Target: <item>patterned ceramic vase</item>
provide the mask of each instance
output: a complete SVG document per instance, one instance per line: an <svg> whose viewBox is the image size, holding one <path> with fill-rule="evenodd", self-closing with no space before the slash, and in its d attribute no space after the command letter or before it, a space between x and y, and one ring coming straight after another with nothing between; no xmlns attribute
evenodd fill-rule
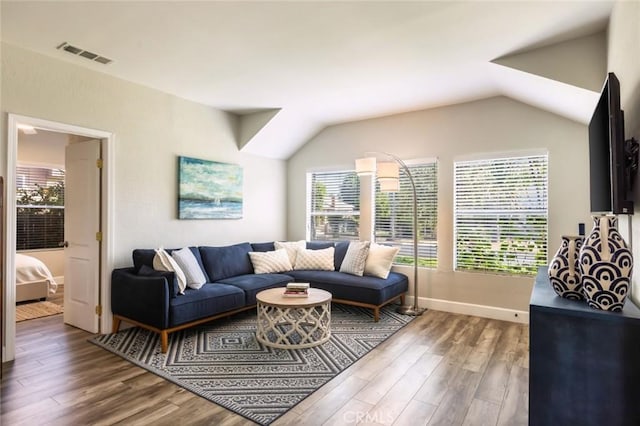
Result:
<svg viewBox="0 0 640 426"><path fill-rule="evenodd" d="M603 310L618 312L622 310L627 295L629 290L633 264L632 254L617 229L617 218L613 216L594 216L594 227L581 248L579 258L582 279L583 291L588 304L592 307Z"/></svg>
<svg viewBox="0 0 640 426"><path fill-rule="evenodd" d="M570 299L579 300L584 300L580 270L579 255L584 239L582 236L562 236L562 243L549 265L548 272L551 284L554 290L559 296Z"/></svg>

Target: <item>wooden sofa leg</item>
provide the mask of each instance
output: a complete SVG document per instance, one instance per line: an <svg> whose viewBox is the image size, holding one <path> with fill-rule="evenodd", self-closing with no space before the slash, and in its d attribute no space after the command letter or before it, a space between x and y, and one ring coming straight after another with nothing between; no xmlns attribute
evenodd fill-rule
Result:
<svg viewBox="0 0 640 426"><path fill-rule="evenodd" d="M373 309L374 313L374 322L378 322L379 320L379 307L376 307Z"/></svg>
<svg viewBox="0 0 640 426"><path fill-rule="evenodd" d="M161 342L161 351L162 353L166 353L168 349L168 332L165 330L164 330L160 332Z"/></svg>
<svg viewBox="0 0 640 426"><path fill-rule="evenodd" d="M120 330L119 329L121 323L121 319L118 317L113 317L112 326L112 333L116 333Z"/></svg>
<svg viewBox="0 0 640 426"><path fill-rule="evenodd" d="M404 306L405 302L405 298L404 294L400 296L400 305L403 306Z"/></svg>

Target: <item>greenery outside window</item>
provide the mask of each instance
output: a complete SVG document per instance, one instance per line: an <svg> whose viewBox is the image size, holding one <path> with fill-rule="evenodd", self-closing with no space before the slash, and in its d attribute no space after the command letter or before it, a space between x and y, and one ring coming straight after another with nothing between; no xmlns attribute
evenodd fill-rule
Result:
<svg viewBox="0 0 640 426"><path fill-rule="evenodd" d="M548 218L548 155L544 154L514 157L454 162L454 206L455 270L495 272L515 274L536 274L538 266L547 264Z"/></svg>
<svg viewBox="0 0 640 426"><path fill-rule="evenodd" d="M17 215L16 222L17 226L16 233L16 250L26 250L59 248L64 239L64 180L65 174L64 170L52 168L18 166L16 171Z"/></svg>
<svg viewBox="0 0 640 426"><path fill-rule="evenodd" d="M308 240L315 240L340 241L347 240L359 240L360 199L360 184L359 179L355 171L336 171L334 172L312 172L307 175L309 188L308 207Z"/></svg>
<svg viewBox="0 0 640 426"><path fill-rule="evenodd" d="M376 183L375 204L375 223L374 232L376 243L399 247L400 251L394 260L395 264L413 265L413 198L411 186L408 176L400 171L400 190L396 192L380 192L380 186ZM436 161L425 163L407 165L413 177L416 188L418 221L418 266L436 268L437 264L437 180L438 165Z"/></svg>

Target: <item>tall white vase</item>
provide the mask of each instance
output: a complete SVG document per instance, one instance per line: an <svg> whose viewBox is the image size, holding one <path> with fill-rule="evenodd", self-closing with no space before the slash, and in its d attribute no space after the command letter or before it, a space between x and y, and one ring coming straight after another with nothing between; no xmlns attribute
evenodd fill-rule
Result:
<svg viewBox="0 0 640 426"><path fill-rule="evenodd" d="M562 243L550 263L548 270L548 275L552 286L554 290L559 296L570 299L579 300L584 300L579 261L579 254L583 243L584 237L580 236L568 236L564 235L562 238Z"/></svg>
<svg viewBox="0 0 640 426"><path fill-rule="evenodd" d="M580 251L579 259L582 278L583 291L588 304L594 308L609 311L622 311L630 286L630 282L633 266L633 260L631 252L617 229L617 218L613 216L593 216L594 224L593 229L586 239Z"/></svg>

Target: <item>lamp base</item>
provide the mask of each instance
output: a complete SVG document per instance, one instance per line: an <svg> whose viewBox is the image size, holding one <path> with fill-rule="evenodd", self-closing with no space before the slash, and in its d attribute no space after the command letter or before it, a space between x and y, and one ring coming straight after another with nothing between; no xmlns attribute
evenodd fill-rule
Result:
<svg viewBox="0 0 640 426"><path fill-rule="evenodd" d="M416 307L412 306L406 306L404 305L397 308L396 312L404 315L415 316L419 316L423 314L426 310L425 308Z"/></svg>

